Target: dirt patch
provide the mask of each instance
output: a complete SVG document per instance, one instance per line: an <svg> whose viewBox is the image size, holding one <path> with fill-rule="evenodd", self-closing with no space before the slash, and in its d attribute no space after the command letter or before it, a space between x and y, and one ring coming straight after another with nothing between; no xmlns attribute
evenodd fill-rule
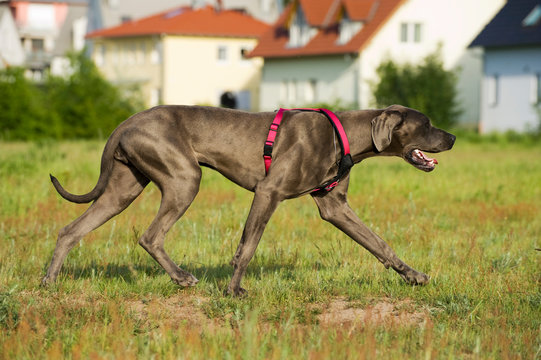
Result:
<svg viewBox="0 0 541 360"><path fill-rule="evenodd" d="M201 306L207 299L197 296L187 296L183 294L171 296L167 298L161 298L127 301L125 305L128 311L130 311L135 318L143 323L148 325L157 324L164 327L177 327L181 325L186 325L192 327L199 327L204 324L209 325L216 325L214 320L209 319L202 311Z"/></svg>
<svg viewBox="0 0 541 360"><path fill-rule="evenodd" d="M344 297L339 297L332 300L317 318L319 322L322 326L334 326L353 327L357 325L380 325L417 326L424 322L428 317L427 311L419 311L415 306L411 300L402 300L397 302L387 298L379 299L366 306L361 307L359 304L348 300Z"/></svg>
<svg viewBox="0 0 541 360"><path fill-rule="evenodd" d="M314 304L310 307L319 312L316 319L321 327L340 327L353 330L357 327L372 326L420 326L429 318L428 310L419 308L412 300L395 300L388 298L371 299L368 303L349 300L345 297L336 297L326 304ZM205 305L210 299L194 294L179 293L166 298L160 297L154 297L126 300L122 302L122 307L131 318L137 322L137 327L142 331L158 328L177 328L186 326L195 329L217 329L228 325L231 314L227 314L224 318L218 317L210 319L204 312ZM59 294L49 293L45 295L39 291L23 291L19 295L26 312L46 308L51 309L55 308L59 309L57 316L70 313L64 309L77 309L104 305L108 302L98 297L90 298L82 294L71 294L67 296ZM34 303L34 298L39 298L39 305Z"/></svg>

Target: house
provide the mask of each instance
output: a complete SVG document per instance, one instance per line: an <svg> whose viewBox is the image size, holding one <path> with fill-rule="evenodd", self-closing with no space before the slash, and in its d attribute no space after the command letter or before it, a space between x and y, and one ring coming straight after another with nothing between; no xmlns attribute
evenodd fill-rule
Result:
<svg viewBox="0 0 541 360"><path fill-rule="evenodd" d="M484 51L483 60L484 68L481 91L481 100L480 111L481 115L480 132L515 130L521 132L538 129L541 123L541 0L510 0L486 26L473 41L470 46L474 48L481 47Z"/></svg>
<svg viewBox="0 0 541 360"><path fill-rule="evenodd" d="M185 6L189 6L193 8L198 8L210 5L226 9L242 11L264 22L270 23L274 22L282 10L282 0L260 0L256 1L250 0L154 0L150 1L146 0L89 0L89 5L92 10L98 14L89 15L96 19L97 23L90 28L91 32L95 30L119 25L124 22L130 21L141 18L177 7Z"/></svg>
<svg viewBox="0 0 541 360"><path fill-rule="evenodd" d="M146 0L88 0L88 23L87 32L89 33L101 29L117 26L123 23L150 16L150 15L180 7L189 7L196 9L210 5L214 5L218 8L222 9L237 10L253 17L267 23L273 23L276 19L282 10L282 0L260 0L256 1L250 0L154 0L150 1ZM91 39L87 39L86 45L88 53L92 53L93 49L93 43Z"/></svg>
<svg viewBox="0 0 541 360"><path fill-rule="evenodd" d="M42 79L44 72L50 70L54 73L60 74L64 71L67 61L65 54L67 50L79 50L83 48L86 29L86 0L25 0L12 0L7 2L14 17L19 36L25 55L24 65L28 70L28 74L36 80Z"/></svg>
<svg viewBox="0 0 541 360"><path fill-rule="evenodd" d="M463 121L476 123L478 119L478 82L475 78L481 75L481 61L475 52L467 50L468 45L486 22L501 8L505 0L341 0L292 0L270 31L263 35L258 45L250 55L265 58L265 64L262 77L261 96L261 110L271 110L283 106L298 106L321 102L332 103L338 101L342 104L362 108L372 107L374 103L370 84L377 81L376 69L381 62L389 58L398 62L417 62L440 48L444 66L448 69L459 69L459 90Z"/></svg>
<svg viewBox="0 0 541 360"><path fill-rule="evenodd" d="M208 6L198 8L180 7L138 20L126 22L118 26L92 32L86 36L94 41L93 59L105 77L115 83L138 85L148 106L162 103L177 104L204 104L217 105L222 104L237 108L254 110L258 108L259 100L258 93L263 61L259 58L248 59L245 55L254 48L258 39L270 26L240 11L220 9Z"/></svg>
<svg viewBox="0 0 541 360"><path fill-rule="evenodd" d="M0 69L2 69L11 66L21 66L24 62L24 51L20 42L19 36L16 25L9 7L0 3Z"/></svg>

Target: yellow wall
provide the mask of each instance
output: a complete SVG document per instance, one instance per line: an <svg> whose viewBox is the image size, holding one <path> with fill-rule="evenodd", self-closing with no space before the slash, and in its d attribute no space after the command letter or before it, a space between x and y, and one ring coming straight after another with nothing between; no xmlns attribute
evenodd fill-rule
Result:
<svg viewBox="0 0 541 360"><path fill-rule="evenodd" d="M126 88L133 87L134 85L139 86L141 94L147 106L151 106L156 105L160 102L159 95L163 88L162 79L163 60L160 56L162 43L160 37L139 37L112 39L98 39L94 41L92 58L102 73L107 79L116 84Z"/></svg>
<svg viewBox="0 0 541 360"><path fill-rule="evenodd" d="M246 90L251 92L251 110L257 110L259 101L259 87L263 62L261 58L251 59L242 59L241 49L251 50L256 44L256 39L167 36L164 40L164 102L179 104L200 104L219 105L219 97L225 91L236 92ZM227 57L225 61L218 59L219 47L226 47Z"/></svg>

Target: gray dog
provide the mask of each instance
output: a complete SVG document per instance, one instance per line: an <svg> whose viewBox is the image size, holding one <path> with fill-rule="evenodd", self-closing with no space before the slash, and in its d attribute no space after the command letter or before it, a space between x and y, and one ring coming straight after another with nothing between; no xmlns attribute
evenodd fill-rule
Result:
<svg viewBox="0 0 541 360"><path fill-rule="evenodd" d="M55 188L62 197L72 202L83 203L94 201L84 214L60 231L52 260L42 284L46 285L55 281L66 256L82 237L125 209L142 191L151 180L160 188L162 196L161 204L156 217L138 242L164 268L174 282L182 286L194 286L198 281L194 276L178 267L164 250L164 238L169 229L184 214L199 190L202 165L215 169L233 182L255 194L240 242L231 262L235 270L226 292L233 295L241 295L246 291L239 285L259 242L267 222L281 201L310 193L319 209L321 217L334 225L373 254L386 268L391 267L409 284L425 284L430 280L428 276L413 269L403 262L385 242L362 223L347 203L348 171L332 191L312 191L322 184L334 178L339 170L340 146L336 146L336 136L332 124L319 112L287 111L277 134L270 171L266 173L261 151L275 113L253 113L209 107L179 106L159 106L132 116L117 127L106 143L101 162L101 172L95 188L85 195L73 195L62 188L57 179L50 176ZM427 116L413 109L394 105L382 110L366 110L339 112L338 116L349 138L353 164L374 156L398 156L420 170L432 171L437 161L426 156L423 151L434 153L451 149L455 140L455 136L432 126Z"/></svg>

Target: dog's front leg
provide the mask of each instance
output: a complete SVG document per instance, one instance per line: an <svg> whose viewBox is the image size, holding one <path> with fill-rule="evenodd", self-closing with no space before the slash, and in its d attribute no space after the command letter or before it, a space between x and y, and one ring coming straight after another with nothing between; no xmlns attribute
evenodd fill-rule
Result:
<svg viewBox="0 0 541 360"><path fill-rule="evenodd" d="M226 291L230 295L237 296L242 295L247 292L240 285L243 276L249 263L253 256L257 247L266 225L276 208L282 199L272 192L263 190L256 190L253 202L248 216L240 243L231 263L234 267L234 273Z"/></svg>
<svg viewBox="0 0 541 360"><path fill-rule="evenodd" d="M347 190L349 177L343 181L331 192L324 194L314 194L313 197L319 209L321 217L341 230L362 246L372 253L386 268L391 267L408 283L414 285L423 285L429 282L429 278L426 274L417 271L413 269L401 260L387 243L374 233L362 222L351 208L347 202Z"/></svg>

